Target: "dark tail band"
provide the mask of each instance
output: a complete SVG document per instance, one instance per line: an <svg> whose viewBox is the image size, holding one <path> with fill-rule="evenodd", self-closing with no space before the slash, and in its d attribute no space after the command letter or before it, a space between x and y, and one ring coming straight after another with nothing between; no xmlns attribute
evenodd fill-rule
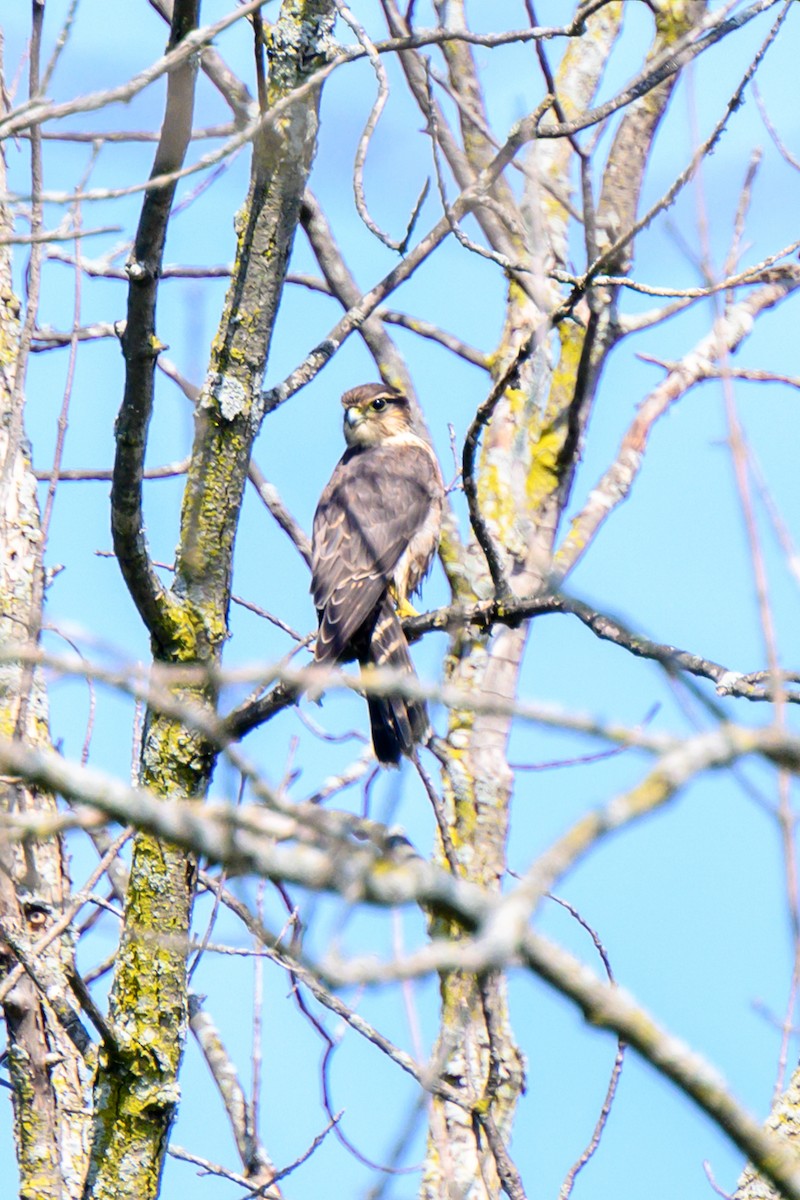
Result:
<svg viewBox="0 0 800 1200"><path fill-rule="evenodd" d="M402 755L411 756L415 746L428 740L431 730L425 701L410 700L401 696L369 697L368 701L373 745L377 760L384 765L398 765ZM416 678L403 629L391 602L387 596L379 609L367 650L362 662L379 668L384 667L402 671Z"/></svg>

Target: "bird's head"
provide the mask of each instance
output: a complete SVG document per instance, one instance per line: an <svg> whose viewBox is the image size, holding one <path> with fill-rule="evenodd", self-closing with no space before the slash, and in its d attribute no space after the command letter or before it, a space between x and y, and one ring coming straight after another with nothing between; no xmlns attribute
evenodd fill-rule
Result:
<svg viewBox="0 0 800 1200"><path fill-rule="evenodd" d="M412 427L410 407L407 399L400 391L382 384L366 384L354 388L345 393L342 398L344 413L344 434L348 447L366 447L382 443L394 435L409 431Z"/></svg>

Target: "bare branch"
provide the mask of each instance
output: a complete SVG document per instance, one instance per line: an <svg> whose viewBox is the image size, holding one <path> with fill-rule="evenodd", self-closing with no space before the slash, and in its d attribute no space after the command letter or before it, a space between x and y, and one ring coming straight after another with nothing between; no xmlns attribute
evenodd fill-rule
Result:
<svg viewBox="0 0 800 1200"><path fill-rule="evenodd" d="M577 1177L597 1151L615 1098L627 1047L624 1039L620 1037L618 1041L617 1050L604 1101L589 1143L567 1173L561 1187L558 1200L569 1200ZM609 981L612 985L615 981L608 955L597 933L572 905L557 896L551 895L551 899L569 912L589 934L602 960Z"/></svg>
<svg viewBox="0 0 800 1200"><path fill-rule="evenodd" d="M393 239L381 229L371 216L364 195L364 169L369 146L389 96L388 78L380 56L374 44L351 10L341 0L337 0L339 15L353 31L367 56L374 72L377 84L377 94L357 146L354 166L353 183L354 197L358 214L370 232L388 248L403 252L409 239L427 189L425 188L416 205L405 236L401 241Z"/></svg>
<svg viewBox="0 0 800 1200"><path fill-rule="evenodd" d="M800 171L800 160L791 154L782 141L769 117L758 87L754 83L753 92L758 109L768 133L779 152L786 162L796 170Z"/></svg>
<svg viewBox="0 0 800 1200"><path fill-rule="evenodd" d="M78 469L61 469L56 476L59 481L97 481L110 482L113 477L112 469L76 468ZM143 473L143 479L152 480L172 478L186 474L188 460L182 460L177 462L166 464L160 467L146 469ZM51 478L51 471L34 471L35 477L42 482Z"/></svg>
<svg viewBox="0 0 800 1200"><path fill-rule="evenodd" d="M249 1186L260 1188L267 1185L267 1190L263 1194L266 1200L280 1200L280 1189L269 1187L275 1175L275 1169L259 1140L250 1105L216 1027L197 994L191 994L189 1000L191 1029L202 1051L224 1103Z"/></svg>
<svg viewBox="0 0 800 1200"><path fill-rule="evenodd" d="M306 564L310 564L311 552L310 540L308 536L285 507L275 487L266 478L257 463L251 459L247 475L263 503L280 527L295 545Z"/></svg>
<svg viewBox="0 0 800 1200"><path fill-rule="evenodd" d="M136 143L158 143L160 131L131 130L63 131L41 130L41 135L43 142L49 141L93 145L97 143L119 144ZM236 127L230 122L226 123L193 129L190 136L191 141L222 138L230 136ZM16 136L23 140L30 139L30 131L23 131Z"/></svg>
<svg viewBox="0 0 800 1200"><path fill-rule="evenodd" d="M300 220L323 275L326 289L348 313L363 302L361 292L346 264L323 212L315 196L307 189L301 210ZM365 317L359 331L379 370L388 383L401 389L420 414L411 377L404 359L374 313L372 317Z"/></svg>
<svg viewBox="0 0 800 1200"><path fill-rule="evenodd" d="M194 266L182 264L164 264L161 269L160 280L179 278L187 279L228 278L231 273L230 265L218 265ZM86 274L94 278L117 279L128 283L129 277L125 269L115 267L105 260L90 260L83 258L79 268ZM53 260L60 261L72 266L76 265L73 257L56 248L49 251L47 257Z"/></svg>
<svg viewBox="0 0 800 1200"><path fill-rule="evenodd" d="M458 920L469 929L490 929L493 917L510 899L490 898L487 893L411 855L398 862L384 856L376 861L369 851L353 846L345 866L341 856L306 848L280 846L256 829L265 819L264 809L252 815L253 835L241 828L242 814L227 810L221 842L212 832L216 815L199 805L176 805L148 799L145 792L127 788L101 773L84 769L78 772L57 755L6 742L0 744L2 766L96 805L110 816L133 815L168 839L214 857L225 844L225 856L262 874L340 891L352 898L357 880L359 894L369 902L383 904L417 901ZM518 946L526 965L578 1005L594 1026L613 1029L706 1111L769 1179L791 1200L800 1200L800 1174L795 1155L780 1138L766 1131L735 1102L714 1071L699 1057L662 1029L625 994L599 981L571 955L527 929L518 941L483 943L433 943L422 957L429 969L449 965L474 970L493 968ZM729 727L693 738L695 747L706 751L696 763L724 762L731 756L756 750L800 767L799 740L774 730L744 731ZM342 980L375 977L376 965L373 959L369 965L352 963L344 971L326 963L325 972ZM380 971L380 978L398 978L397 965Z"/></svg>
<svg viewBox="0 0 800 1200"><path fill-rule="evenodd" d="M196 30L178 45L171 46L167 53L148 68L117 88L105 89L58 105L43 99L38 93L0 119L0 138L5 138L35 127L46 121L57 120L74 113L96 111L115 103L126 103L160 77L182 67L195 54L231 25L249 15L264 4L267 0L250 0L213 24Z"/></svg>
<svg viewBox="0 0 800 1200"><path fill-rule="evenodd" d="M555 581L561 582L576 565L611 512L627 497L639 472L650 432L658 419L695 384L705 378L708 365L716 362L722 345L732 353L752 331L754 317L782 301L800 286L800 268L793 265L774 269L773 281L765 285L728 310L712 329L650 395L642 403L621 444L617 458L592 491L583 511L574 518L569 532L563 540L554 560Z"/></svg>
<svg viewBox="0 0 800 1200"><path fill-rule="evenodd" d="M747 86L755 74L765 54L776 38L779 31L790 10L792 0L783 0L783 7L763 43L748 66L721 116L708 136L695 151L690 162L660 199L640 218L632 223L588 268L581 288L599 272L609 266L614 266L623 250L630 244L639 232L650 224L656 215L670 207L681 190L694 175L699 165L713 150L720 138L730 117L740 106ZM718 31L728 24L723 22L719 25L713 41L724 35ZM771 7L780 0L768 0L760 9ZM757 14L751 8L747 20ZM730 17L729 21L738 21L737 17ZM739 13L739 17L744 17L746 13Z"/></svg>
<svg viewBox="0 0 800 1200"><path fill-rule="evenodd" d="M415 333L421 337L432 340L461 358L485 371L490 371L489 355L466 343L461 339L421 318L387 309L377 308L375 315L387 324L393 324Z"/></svg>
<svg viewBox="0 0 800 1200"><path fill-rule="evenodd" d="M691 299L706 299L719 293L745 285L769 282L773 273L770 269L787 257L795 253L800 245L800 238L767 257L759 263L727 276L723 280L711 283L702 287L681 289L650 285L619 275L597 275L592 282L598 286L623 287L645 295ZM577 276L561 270L553 270L553 278L576 287L584 287L585 276Z"/></svg>
<svg viewBox="0 0 800 1200"><path fill-rule="evenodd" d="M757 1170L777 1186L782 1195L793 1200L800 1200L800 1171L795 1150L782 1135L765 1130L761 1124L735 1102L717 1071L676 1037L672 1036L621 990L599 981L582 965L561 949L539 935L530 933L525 937L525 962L560 993L570 996L592 1026L609 1029L621 1036L645 1059L669 1079L703 1111L708 1114L755 1165Z"/></svg>
<svg viewBox="0 0 800 1200"><path fill-rule="evenodd" d="M166 592L151 562L144 534L142 483L147 434L153 403L155 362L160 348L156 332L156 298L166 232L176 184L146 193L132 254L125 269L129 277L127 322L121 339L126 367L125 390L116 428L116 452L111 499L112 525L115 552L130 594L155 644L164 652L173 640L175 604ZM195 68L185 59L169 75L164 123L152 171L152 177L175 170L183 160L189 141L194 100ZM176 6L177 21L171 29L171 47L191 37L197 14L196 8Z"/></svg>
<svg viewBox="0 0 800 1200"><path fill-rule="evenodd" d="M233 113L235 125L242 126L252 115L253 101L248 90L244 84L226 64L217 50L207 43L201 51L201 68L223 97ZM147 0L151 5L167 23L171 23L173 11L172 0ZM260 8L254 8L253 16L260 15Z"/></svg>
<svg viewBox="0 0 800 1200"><path fill-rule="evenodd" d="M27 235L19 234L4 234L0 236L0 245L28 245L50 243L62 241L75 241L98 235L119 232L121 227L108 225L88 230L77 228L60 229L49 231L43 231Z"/></svg>

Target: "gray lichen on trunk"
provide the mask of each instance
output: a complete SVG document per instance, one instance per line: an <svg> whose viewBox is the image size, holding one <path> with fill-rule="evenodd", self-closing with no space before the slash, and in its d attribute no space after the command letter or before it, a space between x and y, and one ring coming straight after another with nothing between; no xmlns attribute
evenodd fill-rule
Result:
<svg viewBox="0 0 800 1200"><path fill-rule="evenodd" d="M60 915L70 892L62 842L56 837L40 842L29 839L18 845L5 840L0 851L0 981L8 986L10 973L15 977L3 999L21 1196L28 1200L77 1200L82 1192L87 1160L94 1051L82 1028L68 978L73 965L73 946L64 934L33 959L29 950ZM0 245L0 461L4 482L0 512L0 641L3 645L24 644L40 627L39 603L43 594L40 511L21 410L24 398L22 387L15 387L19 365L20 307L12 288L10 244ZM42 673L9 659L0 668L0 731L34 745L50 745L47 695ZM55 796L7 775L0 782L0 807L5 812L57 815ZM0 233L9 234L11 226L7 210L0 204ZM0 193L6 193L5 159L0 151ZM30 974L19 968L20 955L29 963Z"/></svg>

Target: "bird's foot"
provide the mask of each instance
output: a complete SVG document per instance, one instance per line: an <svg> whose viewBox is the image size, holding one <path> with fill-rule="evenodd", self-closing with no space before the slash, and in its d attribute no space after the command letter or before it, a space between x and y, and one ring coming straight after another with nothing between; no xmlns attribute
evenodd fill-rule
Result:
<svg viewBox="0 0 800 1200"><path fill-rule="evenodd" d="M411 605L407 598L401 598L393 584L389 588L389 593L394 604L398 616L401 620L419 615L418 611Z"/></svg>

